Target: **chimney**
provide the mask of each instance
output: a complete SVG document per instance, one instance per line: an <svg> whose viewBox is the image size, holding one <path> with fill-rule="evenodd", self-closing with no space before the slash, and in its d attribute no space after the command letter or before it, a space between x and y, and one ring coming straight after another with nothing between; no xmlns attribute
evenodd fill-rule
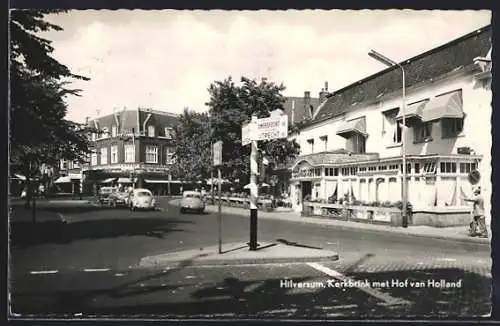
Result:
<svg viewBox="0 0 500 326"><path fill-rule="evenodd" d="M328 94L328 83L326 80L325 84L325 88L322 89L319 94L319 102L320 104L324 102L325 101Z"/></svg>
<svg viewBox="0 0 500 326"><path fill-rule="evenodd" d="M309 117L312 118L312 113L310 109L311 103L310 93L309 91L305 91L304 94L304 109L306 110L306 114L309 114Z"/></svg>

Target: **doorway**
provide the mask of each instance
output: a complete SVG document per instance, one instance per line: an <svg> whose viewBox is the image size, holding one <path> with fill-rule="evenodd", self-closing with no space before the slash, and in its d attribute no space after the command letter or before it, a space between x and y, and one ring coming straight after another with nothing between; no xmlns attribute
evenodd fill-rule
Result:
<svg viewBox="0 0 500 326"><path fill-rule="evenodd" d="M310 181L302 181L301 184L302 193L301 196L301 201L303 201L306 196L309 195L310 198L312 195L312 182Z"/></svg>

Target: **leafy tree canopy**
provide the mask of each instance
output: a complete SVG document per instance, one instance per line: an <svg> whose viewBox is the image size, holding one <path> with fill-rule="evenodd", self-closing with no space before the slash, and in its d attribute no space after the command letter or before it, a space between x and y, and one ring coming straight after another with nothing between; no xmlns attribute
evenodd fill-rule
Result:
<svg viewBox="0 0 500 326"><path fill-rule="evenodd" d="M63 29L44 20L45 15L66 12L62 10L47 10L31 9L29 10L11 10L9 23L11 39L10 46L10 144L11 168L27 174L33 173L33 166L38 166L42 163L54 164L60 159L72 160L82 162L89 151L88 128L83 125L66 120L67 105L64 98L69 95L79 96L80 90L66 88L73 79L89 80L85 77L73 74L70 69L52 57L53 48L50 41L39 37L36 33L50 31L59 31Z"/></svg>
<svg viewBox="0 0 500 326"><path fill-rule="evenodd" d="M212 138L213 142L223 140L223 163L222 172L224 177L233 180L238 179L243 183L248 182L250 173L250 145L242 146L241 139L241 127L255 115L259 118L269 117L271 112L277 110L284 111L283 105L286 99L281 93L286 89L282 84L278 85L265 79L258 81L243 77L239 85L235 84L231 77L221 81L217 81L211 84L209 88L210 99L208 103ZM299 153L299 146L296 142L285 139L265 141L259 141L259 149L270 161L272 166L295 158Z"/></svg>
<svg viewBox="0 0 500 326"><path fill-rule="evenodd" d="M211 169L210 165L211 163L210 130L208 113L198 113L189 109L185 109L183 113L180 115L178 124L175 126L176 146L175 161L173 175L177 178L181 178L187 181L196 181L203 180L210 176Z"/></svg>

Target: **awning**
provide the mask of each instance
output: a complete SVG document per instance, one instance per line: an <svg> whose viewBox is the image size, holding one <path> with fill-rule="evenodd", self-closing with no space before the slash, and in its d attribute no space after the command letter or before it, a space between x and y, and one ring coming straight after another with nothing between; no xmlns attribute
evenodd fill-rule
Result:
<svg viewBox="0 0 500 326"><path fill-rule="evenodd" d="M428 104L423 112L422 121L425 122L436 120L444 118L453 118L460 119L464 117L462 106L462 102L460 90L450 93L433 98Z"/></svg>
<svg viewBox="0 0 500 326"><path fill-rule="evenodd" d="M75 180L81 180L81 174L70 173L68 176L70 179Z"/></svg>
<svg viewBox="0 0 500 326"><path fill-rule="evenodd" d="M62 176L64 177L60 177L55 181L53 182L57 184L62 183L71 183L71 180L69 176Z"/></svg>
<svg viewBox="0 0 500 326"><path fill-rule="evenodd" d="M102 184L110 183L116 180L116 178L110 178L100 181L98 182Z"/></svg>
<svg viewBox="0 0 500 326"><path fill-rule="evenodd" d="M145 182L148 183L157 183L165 184L169 183L174 184L180 184L181 182L177 180L159 180L145 179Z"/></svg>
<svg viewBox="0 0 500 326"><path fill-rule="evenodd" d="M366 121L365 117L361 118L347 121L341 126L337 132L337 135L344 137L348 137L352 133L357 133L361 134L365 136L367 135L366 130Z"/></svg>
<svg viewBox="0 0 500 326"><path fill-rule="evenodd" d="M425 100L426 101L422 101L408 105L406 106L405 111L405 117L406 119L411 118L415 118L422 119L422 117L423 111L429 101ZM401 108L396 116L396 120L402 120L403 116Z"/></svg>

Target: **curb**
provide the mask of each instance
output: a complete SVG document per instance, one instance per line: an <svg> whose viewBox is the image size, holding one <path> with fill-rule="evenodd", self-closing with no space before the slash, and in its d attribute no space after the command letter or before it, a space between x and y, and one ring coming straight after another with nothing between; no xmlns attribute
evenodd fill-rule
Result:
<svg viewBox="0 0 500 326"><path fill-rule="evenodd" d="M405 236L410 236L424 238L428 238L448 241L452 241L466 243L472 243L486 245L491 245L491 239L487 238L464 237L454 236L446 236L435 234L421 234L402 231L395 229L388 229L384 230L367 228L362 227L353 225L339 225L328 223L321 223L322 220L329 221L328 219L319 217L307 217L310 218L314 218L316 221L304 220L303 221L302 217L296 220L292 219L288 219L271 217L260 217L264 219L281 220L288 221L290 222L320 225L333 228L348 230L361 230L370 232L374 233L385 234L389 233L394 234ZM237 215L243 216L240 212L233 212ZM211 211L207 206L206 211L214 212L216 211Z"/></svg>
<svg viewBox="0 0 500 326"><path fill-rule="evenodd" d="M321 257L293 257L273 258L269 258L225 259L223 258L217 259L195 260L185 267L195 266L211 266L209 265L218 266L245 265L273 264L288 263L322 262L339 260L338 253ZM173 265L180 265L184 263L184 260L179 260L157 261L153 259L147 259L147 260L139 262L139 267L163 267Z"/></svg>

